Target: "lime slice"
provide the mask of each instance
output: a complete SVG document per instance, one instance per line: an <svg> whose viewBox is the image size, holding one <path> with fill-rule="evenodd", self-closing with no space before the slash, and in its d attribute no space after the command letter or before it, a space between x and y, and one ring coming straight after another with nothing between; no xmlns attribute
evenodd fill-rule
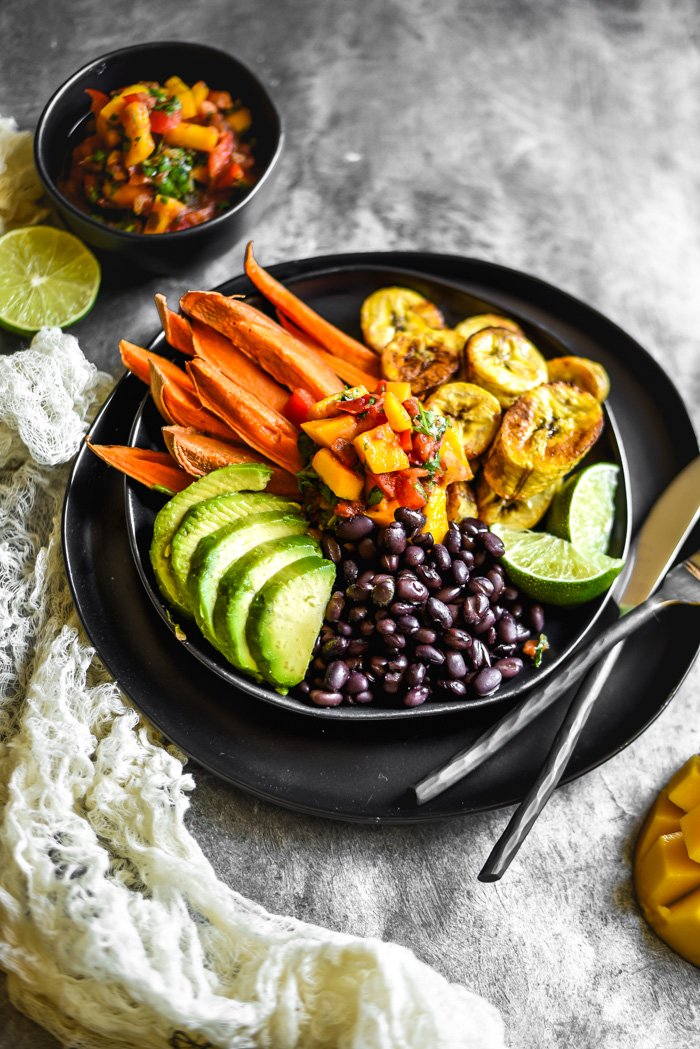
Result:
<svg viewBox="0 0 700 1049"><path fill-rule="evenodd" d="M509 577L516 586L535 600L556 605L578 605L593 599L608 589L624 565L624 561L599 554L582 555L570 542L546 532L510 529L503 526L494 526L491 530L499 535L506 547L502 562Z"/></svg>
<svg viewBox="0 0 700 1049"><path fill-rule="evenodd" d="M555 497L550 507L546 521L546 529L554 535L571 542L582 555L602 554L607 551L614 521L615 507L615 496L619 475L619 466L609 463L598 463L583 469L569 478Z"/></svg>
<svg viewBox="0 0 700 1049"><path fill-rule="evenodd" d="M11 231L0 237L0 326L20 334L34 333L45 326L68 327L84 317L93 306L100 284L100 268L97 260L81 241L65 231L45 226L35 226Z"/></svg>

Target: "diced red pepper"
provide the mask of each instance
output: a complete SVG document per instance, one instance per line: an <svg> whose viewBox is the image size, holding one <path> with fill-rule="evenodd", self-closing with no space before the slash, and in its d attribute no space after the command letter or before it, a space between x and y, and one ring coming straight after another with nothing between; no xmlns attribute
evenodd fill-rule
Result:
<svg viewBox="0 0 700 1049"><path fill-rule="evenodd" d="M436 438L422 433L413 434L413 449L421 461L425 462L431 458L435 454L438 444Z"/></svg>
<svg viewBox="0 0 700 1049"><path fill-rule="evenodd" d="M219 90L210 90L207 96L207 100L214 104L217 108L224 109L230 109L233 105L232 97L229 91Z"/></svg>
<svg viewBox="0 0 700 1049"><path fill-rule="evenodd" d="M231 159L231 155L233 148L233 134L229 129L219 132L219 138L215 147L209 155L207 163L210 180L214 182L222 172Z"/></svg>
<svg viewBox="0 0 700 1049"><path fill-rule="evenodd" d="M417 399L413 398L409 398L403 402L403 406L411 417L414 418L420 414L420 405Z"/></svg>
<svg viewBox="0 0 700 1049"><path fill-rule="evenodd" d="M367 482L370 491L375 486L379 488L385 496L391 499L395 497L399 472L391 472L376 474L367 471Z"/></svg>
<svg viewBox="0 0 700 1049"><path fill-rule="evenodd" d="M411 469L397 473L396 498L402 505L412 509L419 509L427 503L427 497L421 479L417 474L424 474L426 471Z"/></svg>
<svg viewBox="0 0 700 1049"><path fill-rule="evenodd" d="M221 173L216 179L215 188L220 189L228 189L245 177L245 172L241 164L233 160L226 165Z"/></svg>
<svg viewBox="0 0 700 1049"><path fill-rule="evenodd" d="M335 511L335 515L340 517L347 518L353 517L364 512L364 504L357 501L352 502L341 500L336 504Z"/></svg>
<svg viewBox="0 0 700 1049"><path fill-rule="evenodd" d="M282 413L289 421L298 426L309 420L309 412L315 401L313 396L306 390L302 388L297 388L291 394L283 408Z"/></svg>
<svg viewBox="0 0 700 1049"><path fill-rule="evenodd" d="M410 452L412 449L412 432L409 430L400 431L399 438L402 449L406 452Z"/></svg>
<svg viewBox="0 0 700 1049"><path fill-rule="evenodd" d="M355 415L369 410L371 406L370 402L372 397L368 394L366 394L351 400L339 401L337 406L340 411Z"/></svg>
<svg viewBox="0 0 700 1049"><path fill-rule="evenodd" d="M150 114L150 125L153 132L159 134L163 134L177 126L182 121L182 112L179 107L170 113L160 110L152 110Z"/></svg>
<svg viewBox="0 0 700 1049"><path fill-rule="evenodd" d="M86 93L91 97L91 104L90 109L93 114L97 114L106 105L109 100L109 96L105 93L101 91L93 89L86 89Z"/></svg>
<svg viewBox="0 0 700 1049"><path fill-rule="evenodd" d="M127 105L134 102L139 102L145 104L150 111L155 105L156 101L155 97L146 92L136 92L123 97Z"/></svg>

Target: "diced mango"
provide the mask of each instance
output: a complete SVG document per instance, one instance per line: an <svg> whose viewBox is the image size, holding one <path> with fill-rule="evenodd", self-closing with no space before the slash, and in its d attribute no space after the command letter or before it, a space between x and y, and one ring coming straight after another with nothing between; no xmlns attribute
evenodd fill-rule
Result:
<svg viewBox="0 0 700 1049"><path fill-rule="evenodd" d="M691 893L669 907L659 906L652 922L656 930L669 946L693 964L700 967L700 890Z"/></svg>
<svg viewBox="0 0 700 1049"><path fill-rule="evenodd" d="M321 448L314 456L312 460L312 466L324 482L338 498L350 501L359 500L362 495L364 482L362 477L347 467L327 448Z"/></svg>
<svg viewBox="0 0 700 1049"><path fill-rule="evenodd" d="M187 207L182 203L171 197L165 197L158 195L154 200L152 209L145 226L144 233L150 234L167 232L172 222Z"/></svg>
<svg viewBox="0 0 700 1049"><path fill-rule="evenodd" d="M671 802L663 791L658 797L648 814L637 842L637 855L642 856L657 838L662 835L677 832L681 829L680 819L684 811Z"/></svg>
<svg viewBox="0 0 700 1049"><path fill-rule="evenodd" d="M338 405L343 401L351 400L368 395L368 391L365 386L360 385L331 395L316 402L309 410L309 420L315 420L335 416L338 412Z"/></svg>
<svg viewBox="0 0 700 1049"><path fill-rule="evenodd" d="M111 147L118 145L120 141L120 136L118 128L120 116L126 105L124 98L118 95L108 101L96 116L96 131L105 144Z"/></svg>
<svg viewBox="0 0 700 1049"><path fill-rule="evenodd" d="M424 532L431 532L436 543L441 543L448 530L448 522L446 502L446 490L440 487L434 487L422 512L426 515L426 523L423 529Z"/></svg>
<svg viewBox="0 0 700 1049"><path fill-rule="evenodd" d="M183 121L175 127L165 132L164 139L168 145L204 152L211 152L217 144L219 133L217 127L192 124Z"/></svg>
<svg viewBox="0 0 700 1049"><path fill-rule="evenodd" d="M399 501L395 499L390 499L385 496L376 506L368 508L365 512L375 523L381 526L387 526L392 524L395 519L395 512L401 505Z"/></svg>
<svg viewBox="0 0 700 1049"><path fill-rule="evenodd" d="M177 97L181 103L183 120L187 120L197 114L198 108L196 104L191 90L180 77L174 76L165 81L165 86L173 96Z"/></svg>
<svg viewBox="0 0 700 1049"><path fill-rule="evenodd" d="M391 393L401 403L410 398L411 396L411 387L409 382L397 381L388 381L386 384L386 393Z"/></svg>
<svg viewBox="0 0 700 1049"><path fill-rule="evenodd" d="M689 858L682 832L679 831L671 834L663 834L654 842L643 856L638 857L635 873L636 886L638 894L648 907L668 905L693 890L700 887L700 865Z"/></svg>
<svg viewBox="0 0 700 1049"><path fill-rule="evenodd" d="M700 755L693 755L669 782L666 791L671 801L686 812L700 804Z"/></svg>
<svg viewBox="0 0 700 1049"><path fill-rule="evenodd" d="M335 442L340 439L351 441L357 435L358 425L354 416L347 414L343 414L328 418L321 418L302 423L301 427L314 442L326 448L332 448Z"/></svg>
<svg viewBox="0 0 700 1049"><path fill-rule="evenodd" d="M234 132L241 134L247 130L252 125L252 115L250 110L242 107L227 116L227 122Z"/></svg>
<svg viewBox="0 0 700 1049"><path fill-rule="evenodd" d="M197 111L198 113L202 102L206 99L209 92L209 87L205 82L200 80L192 86L191 91L193 99Z"/></svg>
<svg viewBox="0 0 700 1049"><path fill-rule="evenodd" d="M133 102L126 105L122 113L121 117L128 143L128 148L123 159L126 167L132 167L140 164L151 155L155 148L155 143L150 130L150 121L148 107L142 102Z"/></svg>
<svg viewBox="0 0 700 1049"><path fill-rule="evenodd" d="M680 826L685 840L686 848L691 859L700 863L700 805L697 805L680 818Z"/></svg>
<svg viewBox="0 0 700 1049"><path fill-rule="evenodd" d="M412 421L410 416L402 404L392 392L386 392L384 398L384 410L391 428L398 433L412 429Z"/></svg>
<svg viewBox="0 0 700 1049"><path fill-rule="evenodd" d="M460 439L455 430L449 427L443 436L440 447L440 458L445 474L442 483L444 487L456 482L472 480L473 473Z"/></svg>
<svg viewBox="0 0 700 1049"><path fill-rule="evenodd" d="M354 439L353 444L361 461L365 464L371 472L377 474L391 472L408 468L409 464L408 456L401 446L398 436L387 422L359 435Z"/></svg>

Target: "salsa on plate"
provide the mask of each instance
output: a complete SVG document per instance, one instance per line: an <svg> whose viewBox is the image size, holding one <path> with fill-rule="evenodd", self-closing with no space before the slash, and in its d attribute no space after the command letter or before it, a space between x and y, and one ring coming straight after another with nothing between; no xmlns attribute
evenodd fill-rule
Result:
<svg viewBox="0 0 700 1049"><path fill-rule="evenodd" d="M151 234L177 231L206 222L237 202L255 183L255 165L251 137L251 112L227 91L210 89L203 80L189 86L177 75L161 83L145 80L114 91L110 95L89 88L92 115L88 134L70 153L67 175L58 181L59 188L72 203L109 226L131 232Z"/></svg>

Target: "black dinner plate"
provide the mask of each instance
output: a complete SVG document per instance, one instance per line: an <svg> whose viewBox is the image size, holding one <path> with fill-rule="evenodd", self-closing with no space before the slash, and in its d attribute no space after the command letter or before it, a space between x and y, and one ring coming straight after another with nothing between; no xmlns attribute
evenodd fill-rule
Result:
<svg viewBox="0 0 700 1049"><path fill-rule="evenodd" d="M125 524L124 480L83 447L76 460L64 503L63 540L67 572L80 617L101 658L134 704L191 757L224 779L259 797L290 808L327 817L364 822L408 822L439 819L519 801L538 770L566 709L566 696L481 769L419 809L406 799L406 787L479 735L508 708L504 704L424 719L354 723L301 717L297 713L258 702L193 657L169 631L146 594L132 558ZM380 267L389 272L401 271L420 290L419 281L439 280L503 313L514 315L570 351L600 360L611 374L611 404L628 462L630 484L629 515L634 530L672 477L698 452L697 441L682 400L660 366L624 332L590 308L544 282L499 266L461 257L412 253L341 255L274 266L272 272L291 287L317 281L321 299L328 276ZM600 764L636 738L661 711L678 688L698 651L700 619L695 609L673 609L629 640L569 764L566 779L571 779ZM94 443L126 444L143 398L143 387L130 375L118 385L91 430ZM318 304L350 331L356 326L345 295L333 294ZM687 548L700 546L697 529ZM243 277L235 287L251 291Z"/></svg>
<svg viewBox="0 0 700 1049"><path fill-rule="evenodd" d="M155 516L165 501L163 496L127 479L125 483L127 525L131 548L143 586L164 623L191 654L230 685L258 700L308 716L332 720L357 720L414 719L427 716L452 715L481 706L507 703L552 675L597 622L610 598L609 592L594 601L578 607L547 610L546 633L552 649L543 666L537 670L528 660L520 675L502 684L498 692L489 697L432 701L416 708L376 704L323 708L294 693L284 696L236 672L229 662L202 635L192 622L175 625L157 587L149 556ZM450 326L467 316L491 311L493 305L437 279L380 266L364 265L313 274L293 281L290 286L306 302L344 330L361 339L359 324L360 307L365 298L380 287L410 285L441 307ZM606 427L585 462L612 461L621 467L614 531L609 549L613 556L624 557L628 546L630 519L627 512L629 480L625 458L612 408L606 405ZM162 420L148 392L136 413L128 443L138 447L163 449ZM547 358L574 352L539 324L512 313L513 318L518 321ZM245 275L224 284L219 290L228 295L250 292L250 285ZM185 360L182 355L169 350L162 334L151 345L151 349ZM260 295L248 294L248 302L272 313L272 309Z"/></svg>

